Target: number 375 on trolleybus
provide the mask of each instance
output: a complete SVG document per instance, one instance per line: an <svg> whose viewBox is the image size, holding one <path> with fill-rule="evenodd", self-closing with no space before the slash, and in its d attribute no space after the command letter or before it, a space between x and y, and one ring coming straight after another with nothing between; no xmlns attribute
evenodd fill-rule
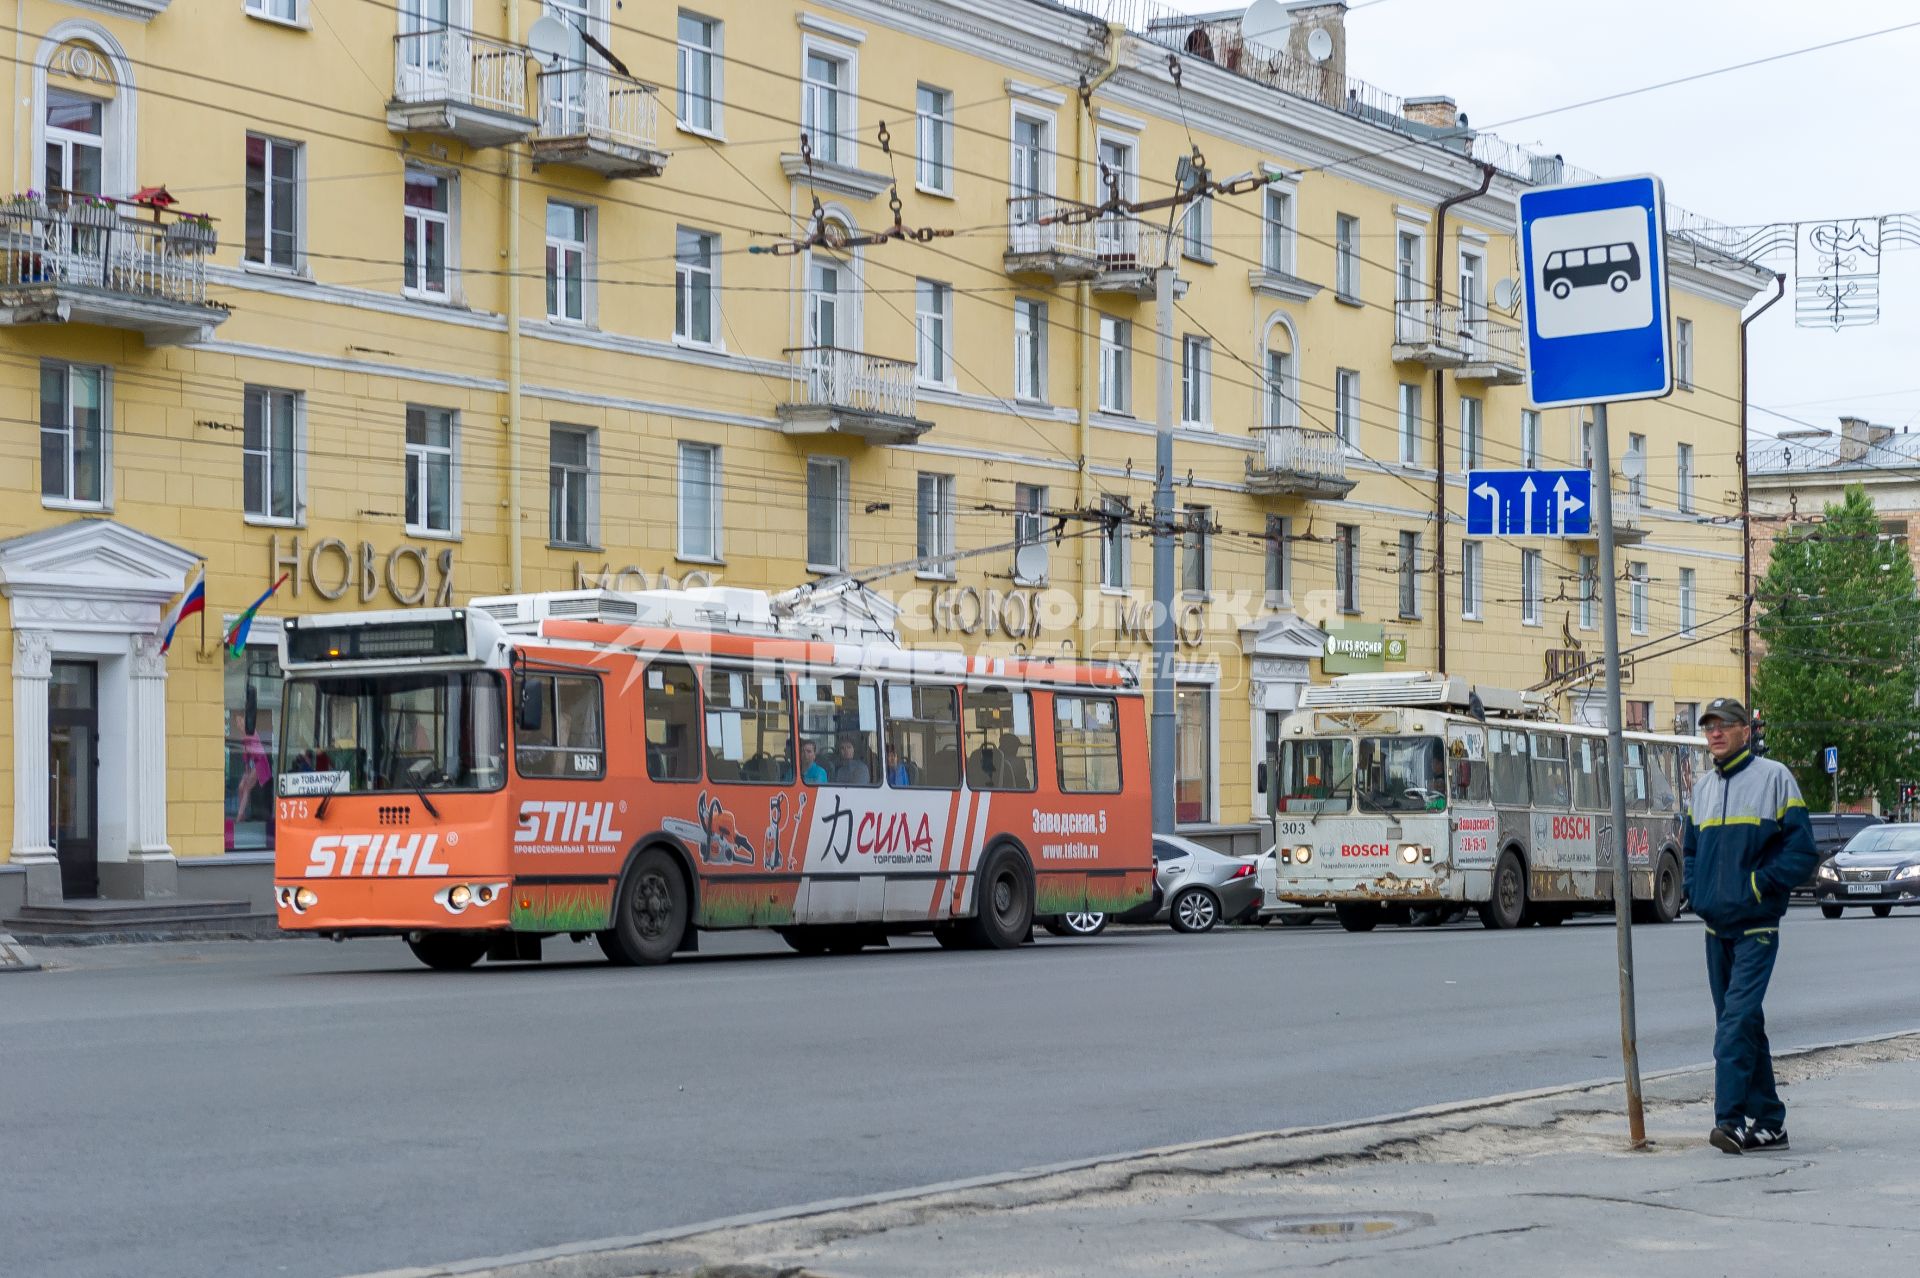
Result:
<svg viewBox="0 0 1920 1278"><path fill-rule="evenodd" d="M1344 676L1303 691L1299 709L1282 720L1267 785L1276 830L1276 895L1285 902L1333 903L1343 925L1358 932L1411 913L1474 907L1487 928L1560 923L1576 911L1610 906L1614 898L1609 767L1622 766L1627 796L1626 842L1635 915L1645 921L1670 922L1682 908L1682 843L1686 796L1707 759L1701 739L1627 732L1623 760L1610 760L1605 730L1553 722L1538 696L1468 686L1463 679L1418 674Z"/></svg>
<svg viewBox="0 0 1920 1278"><path fill-rule="evenodd" d="M1100 665L903 650L890 637L783 615L759 592L712 589L680 592L573 592L476 600L465 609L333 615L290 620L283 639L284 699L274 883L281 927L336 936L401 935L430 967L463 968L483 958L538 958L543 937L594 938L615 964L653 964L695 947L701 929L772 927L800 952L852 951L900 932L932 932L945 946L1007 948L1026 940L1036 917L1126 909L1148 898L1152 887L1143 700L1129 672Z"/></svg>

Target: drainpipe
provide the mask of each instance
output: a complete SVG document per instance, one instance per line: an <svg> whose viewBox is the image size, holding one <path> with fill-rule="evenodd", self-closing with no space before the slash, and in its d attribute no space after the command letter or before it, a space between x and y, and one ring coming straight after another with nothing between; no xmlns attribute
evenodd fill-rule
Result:
<svg viewBox="0 0 1920 1278"><path fill-rule="evenodd" d="M1091 473L1091 423L1093 386L1097 384L1094 363L1097 359L1097 319L1092 307L1092 282L1083 279L1076 284L1076 312L1080 320L1075 375L1079 465L1076 483L1076 507L1085 512L1093 500ZM1094 132L1091 103L1093 94L1119 71L1124 26L1106 23L1107 63L1078 96L1075 148L1076 197L1084 204L1096 202L1089 195L1089 188L1099 189L1088 165L1089 137ZM1080 656L1090 656L1090 642L1096 610L1095 599L1102 546L1099 538L1085 538L1082 547L1080 629Z"/></svg>
<svg viewBox="0 0 1920 1278"><path fill-rule="evenodd" d="M1775 293L1764 304L1750 315L1743 317L1740 324L1739 371L1740 447L1737 454L1740 472L1740 511L1743 542L1743 612L1742 645L1744 688L1744 704L1751 708L1753 701L1753 669L1752 646L1753 609L1753 579L1748 452L1748 326L1784 296L1785 273L1774 273Z"/></svg>
<svg viewBox="0 0 1920 1278"><path fill-rule="evenodd" d="M1445 376L1443 368L1436 368L1433 375L1436 458L1435 503L1436 531L1434 561L1436 588L1435 611L1437 623L1437 674L1448 674L1446 574L1447 489L1446 485ZM1496 170L1490 163L1481 162L1482 181L1478 189L1449 196L1436 206L1434 285L1431 303L1436 334L1445 278L1446 217L1455 205L1486 195Z"/></svg>
<svg viewBox="0 0 1920 1278"><path fill-rule="evenodd" d="M520 248L521 195L519 146L511 144L504 148L505 159L507 243L506 306L508 369L508 405L505 419L507 442L506 492L509 593L523 591L524 570L522 538L521 483L522 371ZM507 23L506 42L518 46L520 39L519 6L514 0L503 0ZM533 80L529 74L527 92L533 93Z"/></svg>

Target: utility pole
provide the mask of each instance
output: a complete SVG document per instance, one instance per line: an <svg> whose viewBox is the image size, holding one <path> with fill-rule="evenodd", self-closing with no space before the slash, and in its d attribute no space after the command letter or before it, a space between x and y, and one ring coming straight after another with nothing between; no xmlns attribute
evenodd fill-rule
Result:
<svg viewBox="0 0 1920 1278"><path fill-rule="evenodd" d="M1154 580L1153 670L1149 754L1153 833L1172 833L1174 826L1175 697L1173 678L1175 631L1173 615L1175 558L1172 529L1173 513L1174 340L1173 326L1175 267L1164 262L1155 269L1156 331L1158 362L1156 406L1156 476L1154 496L1153 576Z"/></svg>
<svg viewBox="0 0 1920 1278"><path fill-rule="evenodd" d="M1594 498L1599 537L1607 717L1612 860L1620 998L1621 1040L1631 1148L1643 1148L1646 1143L1644 1112L1638 1056L1631 924L1632 884L1626 836L1625 758L1613 514L1607 404L1595 405L1594 456Z"/></svg>

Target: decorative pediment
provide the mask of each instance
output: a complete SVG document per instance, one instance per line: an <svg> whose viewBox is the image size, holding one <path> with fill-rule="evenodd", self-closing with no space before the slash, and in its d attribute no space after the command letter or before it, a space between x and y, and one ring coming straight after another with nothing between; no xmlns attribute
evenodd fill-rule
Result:
<svg viewBox="0 0 1920 1278"><path fill-rule="evenodd" d="M1327 636L1325 631L1292 614L1282 614L1240 628L1242 653L1250 657L1288 658L1298 660L1318 660L1324 653Z"/></svg>
<svg viewBox="0 0 1920 1278"><path fill-rule="evenodd" d="M162 604L180 592L200 556L114 520L88 518L0 542L0 593L12 602L13 624L81 625L117 630L153 620Z"/></svg>

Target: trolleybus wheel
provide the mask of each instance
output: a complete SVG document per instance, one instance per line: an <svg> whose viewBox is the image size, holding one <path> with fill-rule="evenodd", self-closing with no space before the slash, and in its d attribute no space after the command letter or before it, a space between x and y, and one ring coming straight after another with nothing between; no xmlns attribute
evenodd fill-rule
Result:
<svg viewBox="0 0 1920 1278"><path fill-rule="evenodd" d="M668 961L680 943L687 927L689 903L684 877L672 858L658 847L641 852L629 868L616 897L614 927L602 936L602 945L614 962L629 965L654 965Z"/></svg>
<svg viewBox="0 0 1920 1278"><path fill-rule="evenodd" d="M786 944L797 953L808 956L819 956L829 952L829 937L823 934L828 930L815 926L801 926L797 927L777 929L777 933Z"/></svg>
<svg viewBox="0 0 1920 1278"><path fill-rule="evenodd" d="M1170 921L1174 930L1184 933L1203 933L1211 931L1219 921L1220 907L1217 898L1205 888L1196 887L1185 890L1174 898L1170 911Z"/></svg>
<svg viewBox="0 0 1920 1278"><path fill-rule="evenodd" d="M968 921L965 931L978 949L1012 949L1024 943L1032 928L1034 898L1030 880L1021 858L1009 848L1003 847L989 853L984 871L977 881L974 917Z"/></svg>
<svg viewBox="0 0 1920 1278"><path fill-rule="evenodd" d="M1680 914L1683 902L1683 885L1682 874L1677 861L1671 852L1664 852L1659 860L1653 884L1653 896L1650 904L1652 921L1663 924L1673 922Z"/></svg>
<svg viewBox="0 0 1920 1278"><path fill-rule="evenodd" d="M1349 932L1371 932L1380 921L1381 911L1375 906L1370 904L1341 902L1335 905L1336 916L1342 927Z"/></svg>
<svg viewBox="0 0 1920 1278"><path fill-rule="evenodd" d="M464 970L472 967L484 956L488 944L484 937L470 934L430 932L408 938L407 943L414 956L430 968L443 971Z"/></svg>
<svg viewBox="0 0 1920 1278"><path fill-rule="evenodd" d="M1494 930L1515 928L1522 925L1527 913L1527 897L1525 876L1519 857L1510 850L1501 855L1495 871L1491 899L1479 906L1479 914L1484 927Z"/></svg>

